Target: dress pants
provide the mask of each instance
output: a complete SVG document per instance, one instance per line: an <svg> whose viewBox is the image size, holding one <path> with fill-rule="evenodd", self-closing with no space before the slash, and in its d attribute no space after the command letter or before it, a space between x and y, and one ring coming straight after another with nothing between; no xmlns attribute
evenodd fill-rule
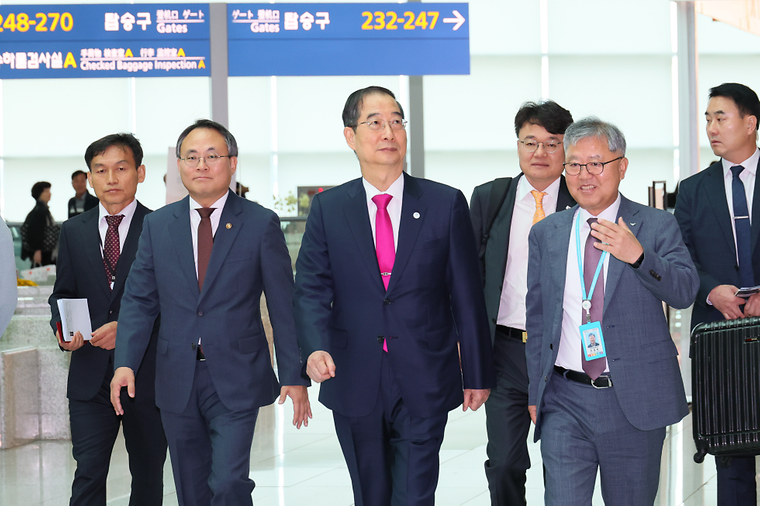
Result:
<svg viewBox="0 0 760 506"><path fill-rule="evenodd" d="M606 506L640 506L653 505L658 490L662 449L665 435L665 427L647 431L641 431L632 426L624 416L613 388L599 389L570 380L555 372L545 391L541 427L541 449L546 475L545 505L550 506L564 505L585 506L591 505L597 470L600 470L602 495Z"/></svg>
<svg viewBox="0 0 760 506"><path fill-rule="evenodd" d="M517 506L526 504L526 472L530 467L527 439L531 421L528 409L528 382L525 345L522 341L506 334L497 326L494 345L494 354L497 377L497 386L492 391L485 405L487 418L486 425L488 436L487 454L489 459L485 462L485 472L488 481L492 506Z"/></svg>
<svg viewBox="0 0 760 506"><path fill-rule="evenodd" d="M344 454L352 481L356 506L434 506L439 472L439 453L448 416L447 414L422 418L412 415L404 404L387 355L383 354L380 391L374 409L369 415L361 417L348 417L333 411L336 432Z"/></svg>
<svg viewBox="0 0 760 506"><path fill-rule="evenodd" d="M258 408L244 411L231 411L220 400L210 375L205 361L197 361L191 394L187 405L182 413L161 412L169 446L179 506L218 506L227 505L244 506L253 504L251 494L255 485L249 477L251 448Z"/></svg>
<svg viewBox="0 0 760 506"><path fill-rule="evenodd" d="M70 399L69 404L73 454L77 464L70 502L71 506L104 506L106 502L106 482L112 450L119 431L119 426L122 425L132 479L129 506L148 506L161 505L163 498L163 472L167 445L158 408L156 408L154 395L146 395L129 398L125 388L120 396L125 415L117 417L110 402L110 384L113 374L111 363L95 398L85 401ZM142 375L138 372L136 383L137 392L153 392L154 375Z"/></svg>
<svg viewBox="0 0 760 506"><path fill-rule="evenodd" d="M757 506L755 456L749 457L735 457L731 458L726 462L721 462L721 458L716 458L718 485L718 506Z"/></svg>

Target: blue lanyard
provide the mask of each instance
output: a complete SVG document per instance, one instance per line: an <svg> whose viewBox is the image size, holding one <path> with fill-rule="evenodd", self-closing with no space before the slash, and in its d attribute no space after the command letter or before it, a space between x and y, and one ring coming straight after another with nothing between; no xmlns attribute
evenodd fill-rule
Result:
<svg viewBox="0 0 760 506"><path fill-rule="evenodd" d="M581 254L580 237L580 209L577 215L575 231L576 233L577 258L580 276L580 282L582 293L583 301L590 301L592 297L598 278L608 252L604 251L599 259L589 292L587 297L586 294L583 263ZM587 315L589 315L590 305L586 310Z"/></svg>

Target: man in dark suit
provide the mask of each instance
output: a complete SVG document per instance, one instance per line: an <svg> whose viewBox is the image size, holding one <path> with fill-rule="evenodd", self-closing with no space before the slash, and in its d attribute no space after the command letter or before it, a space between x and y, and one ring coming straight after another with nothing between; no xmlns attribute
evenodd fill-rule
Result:
<svg viewBox="0 0 760 506"><path fill-rule="evenodd" d="M75 191L75 196L68 201L68 217L69 219L98 206L99 199L91 194L87 191L87 174L81 170L73 171L71 178L73 187Z"/></svg>
<svg viewBox="0 0 760 506"><path fill-rule="evenodd" d="M51 325L62 349L72 352L68 383L68 392L73 452L77 467L72 488L71 505L106 505L106 481L114 442L122 424L132 478L130 506L161 505L163 497L163 471L167 444L154 394L156 347L158 326L151 319L147 352L137 368L137 383L144 392L143 398L124 400L124 416L114 414L109 398L114 368L114 345L124 286L136 253L144 218L151 212L135 199L137 185L145 179L145 168L142 164L143 153L139 141L130 134L112 134L92 143L87 149L85 155L90 183L103 204L66 222L61 229L56 284L49 300L52 314ZM87 298L93 330L92 336L83 336L79 331L68 341L62 341L56 325L61 321L57 301L70 298Z"/></svg>
<svg viewBox="0 0 760 506"><path fill-rule="evenodd" d="M333 411L336 430L351 476L357 505L433 505L438 476L438 455L449 411L463 403L463 409L478 409L495 383L487 323L467 205L462 193L449 187L403 174L407 138L403 111L391 91L380 87L369 87L350 94L343 111L344 137L360 162L362 177L316 195L313 201L297 263L295 302L298 336L309 378L321 383L320 401Z"/></svg>
<svg viewBox="0 0 760 506"><path fill-rule="evenodd" d="M591 117L571 124L564 134L566 185L579 206L555 214L532 226L529 238L528 292L526 299L527 344L526 351L529 376L529 408L535 424L535 438L540 440L546 480L545 504L550 505L591 505L597 471L601 472L601 490L606 505L653 505L657 491L665 427L682 419L688 412L677 356L662 306L663 301L678 309L690 306L698 288L698 275L671 214L632 202L617 191L628 167L623 134L614 126ZM586 352L591 332L605 353L591 354Z"/></svg>
<svg viewBox="0 0 760 506"><path fill-rule="evenodd" d="M686 245L699 272L700 286L692 313L692 328L701 322L713 322L760 315L760 294L755 294L747 300L735 296L738 287L756 286L760 277L760 250L757 246L760 233L760 201L753 198L758 194L757 171L760 166L760 152L756 146L760 105L757 94L746 86L734 83L725 83L710 90L710 99L705 113L707 134L714 154L722 158L705 170L682 181L680 185L675 212ZM729 460L716 459L718 479L718 506L756 505L755 457L736 457ZM746 232L742 236L742 226Z"/></svg>
<svg viewBox="0 0 760 506"><path fill-rule="evenodd" d="M293 423L299 428L311 415L295 332L292 303L293 274L284 236L275 213L237 196L228 188L237 165L237 145L234 137L223 125L209 120L199 120L181 133L176 148L178 171L190 195L153 213L145 221L137 256L127 283L117 337L115 371L110 398L118 414L123 410L119 392L123 386L134 399L145 393L135 388L134 374L149 342L151 322L160 312L162 321L158 342L156 396L167 436L179 503L186 506L251 505L254 483L249 477L250 450L259 407L271 404L279 394L281 404L290 396L294 405ZM273 329L281 388L273 370L260 312L261 291L265 292Z"/></svg>
<svg viewBox="0 0 760 506"><path fill-rule="evenodd" d="M481 242L481 268L484 274L484 291L497 374L497 383L486 403L488 441L485 468L493 506L525 505L526 470L530 467L527 439L531 421L528 411L528 379L525 358L525 297L527 290L528 234L533 223L554 212L563 210L575 204L562 177L564 154L562 142L565 130L573 121L571 113L551 100L539 103L526 102L515 116L515 129L521 174L514 178L500 178L475 188L470 202L471 216L476 238Z"/></svg>

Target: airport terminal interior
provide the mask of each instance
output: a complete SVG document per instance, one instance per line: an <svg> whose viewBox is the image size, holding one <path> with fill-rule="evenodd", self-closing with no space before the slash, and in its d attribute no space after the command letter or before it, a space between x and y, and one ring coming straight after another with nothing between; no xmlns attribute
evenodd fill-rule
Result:
<svg viewBox="0 0 760 506"><path fill-rule="evenodd" d="M618 126L627 138L630 164L620 192L637 203L650 203L650 186L672 192L679 181L715 161L703 127L709 88L725 82L739 82L760 92L760 20L752 2L641 0L630 2L603 0L469 0L470 73L466 75L397 76L378 70L377 75L229 77L226 81L228 126L241 146L236 180L250 189L246 197L278 212L293 259L297 255L308 205L300 205L304 193L341 184L360 175L356 158L346 145L340 115L346 97L356 89L378 84L396 92L410 119L425 127L410 133L409 172L459 188L468 199L475 186L499 177L519 174L513 119L522 102L553 99L579 119L593 114ZM50 209L57 222L65 221L71 190L71 172L87 169L82 156L90 142L112 132L133 132L145 149L146 180L138 187L137 198L153 210L168 202L164 177L177 177L173 146L180 131L197 119L214 116L210 77L127 77L78 79L0 79L0 214L14 232L17 250L20 244L18 228L35 203L28 191L37 180L52 183ZM49 331L48 278L39 287L20 290L19 306L7 333L0 337L0 367L18 380L14 387L0 374L0 416L15 423L16 435L0 434L0 505L62 506L68 503L74 469L66 416L65 359ZM270 406L261 410L253 443L250 477L257 483L253 496L256 506L353 505L350 482L329 410L317 402L318 385L309 390L314 416L308 427L297 430L289 424L290 407ZM436 505L490 505L483 465L487 453L484 410L466 413L451 411L441 452ZM704 506L717 504L714 458L695 464L691 416L666 430L657 506ZM130 476L122 436L115 445L108 481L108 505L128 505ZM689 342L689 311L671 311L669 319L689 397L690 393ZM532 467L528 474L528 505L544 504L540 444L530 444ZM164 504L178 504L167 457ZM334 58L371 59L376 55L356 52L349 46ZM34 350L36 355L19 354L12 362L9 351ZM593 505L603 504L598 482ZM19 271L29 267L17 257ZM1 5L36 3L16 0Z"/></svg>

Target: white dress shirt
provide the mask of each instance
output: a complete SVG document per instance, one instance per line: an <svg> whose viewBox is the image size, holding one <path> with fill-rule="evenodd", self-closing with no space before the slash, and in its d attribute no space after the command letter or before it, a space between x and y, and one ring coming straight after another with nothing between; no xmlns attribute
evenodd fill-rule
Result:
<svg viewBox="0 0 760 506"><path fill-rule="evenodd" d="M367 198L367 204L372 233L373 241L376 247L376 222L377 206L372 200L373 197L380 194L389 194L393 197L388 204L387 208L390 218L393 230L394 242L394 247L397 251L398 243L398 237L401 215L404 185L404 178L403 173L393 182L386 192L382 192L369 183L366 179L362 178L362 182L364 187Z"/></svg>
<svg viewBox="0 0 760 506"><path fill-rule="evenodd" d="M133 217L136 209L137 203L136 198L134 200L114 216L125 215L118 227L119 239L119 253L123 250L124 245L129 229ZM104 257L103 245L105 244L105 240L108 227L106 216L110 215L101 202L99 205L99 216L98 227L100 238L100 247L101 257ZM110 282L111 288L114 286L114 282Z"/></svg>
<svg viewBox="0 0 760 506"><path fill-rule="evenodd" d="M527 292L528 238L536 208L535 200L530 191L536 190L523 175L518 181L511 223L506 267L497 319L499 325L525 330L526 316L525 299ZM542 206L547 217L556 211L560 181L559 177L543 191L548 194L543 197Z"/></svg>
<svg viewBox="0 0 760 506"><path fill-rule="evenodd" d="M555 365L571 370L583 372L581 354L581 337L579 327L582 323L582 305L581 280L582 273L579 269L575 229L575 221L580 214L580 237L581 255L584 254L586 240L591 230L587 220L594 216L580 207L576 212L572 224L566 264L565 286L563 300L563 317L560 343ZM621 200L619 193L616 201L596 217L615 223L617 222L617 216ZM608 269L611 255L607 254L604 261L604 278L605 292L608 276ZM590 291L590 286L586 286L586 292ZM604 371L609 372L609 366Z"/></svg>
<svg viewBox="0 0 760 506"><path fill-rule="evenodd" d="M195 265L196 271L196 276L198 276L198 227L201 221L201 217L197 210L204 207L199 204L191 197L189 197L189 205L191 232ZM225 192L223 196L211 205L210 208L214 208L215 210L210 217L212 232L212 237L214 237L219 225L224 206L230 192Z"/></svg>

